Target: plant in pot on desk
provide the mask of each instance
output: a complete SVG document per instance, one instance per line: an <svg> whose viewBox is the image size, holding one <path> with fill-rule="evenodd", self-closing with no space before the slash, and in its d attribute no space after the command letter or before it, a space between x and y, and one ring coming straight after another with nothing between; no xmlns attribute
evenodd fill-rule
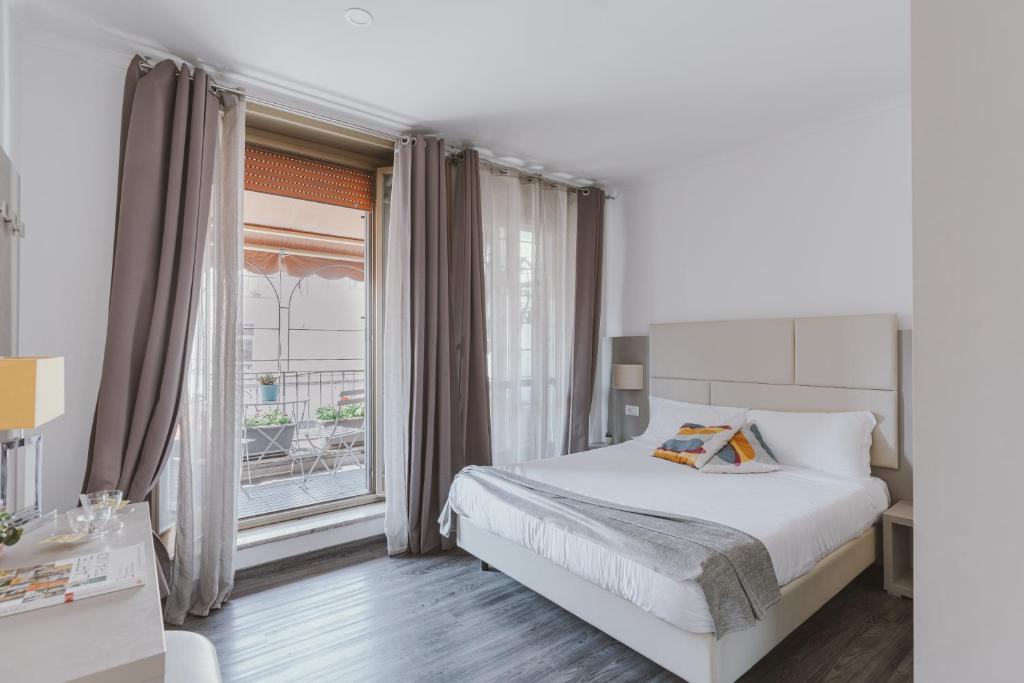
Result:
<svg viewBox="0 0 1024 683"><path fill-rule="evenodd" d="M0 510L0 556L2 556L6 547L16 544L21 538L23 529L15 523L11 515L5 511Z"/></svg>
<svg viewBox="0 0 1024 683"><path fill-rule="evenodd" d="M278 377L274 374L263 374L258 377L260 401L267 403L277 402L279 394Z"/></svg>
<svg viewBox="0 0 1024 683"><path fill-rule="evenodd" d="M257 411L255 415L246 418L245 422L248 445L248 452L250 456L284 452L290 449L294 439L295 425L291 417L284 410L277 409L268 411Z"/></svg>

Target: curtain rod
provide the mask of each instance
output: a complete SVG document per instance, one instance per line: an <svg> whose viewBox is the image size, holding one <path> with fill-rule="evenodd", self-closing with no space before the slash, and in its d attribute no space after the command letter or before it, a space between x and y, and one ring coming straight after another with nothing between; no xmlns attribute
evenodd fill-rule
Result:
<svg viewBox="0 0 1024 683"><path fill-rule="evenodd" d="M589 196L591 188L590 186L582 186L572 185L563 181L551 179L535 173L531 173L522 169L486 159L481 158L480 163L485 166L488 166L501 172L502 175L514 175L520 178L525 178L531 181L535 180L565 189L568 192L585 196ZM606 199L615 199L613 197L606 195Z"/></svg>
<svg viewBox="0 0 1024 683"><path fill-rule="evenodd" d="M289 105L283 104L261 97L248 94L244 89L227 87L219 84L213 78L208 76L210 90L213 94L226 93L244 97L249 101L271 108L309 118L331 125L398 142L406 143L415 138L408 134L378 129L313 112ZM481 158L481 162L489 166L514 172L521 176L535 178L575 192L585 190L584 195L589 194L590 186L577 185L564 181L547 177L542 174L530 173L518 167L502 163L495 160ZM144 73L149 71L156 65L156 60L150 56L140 55L139 67ZM461 154L465 149L446 145L445 154L455 156ZM614 196L606 194L606 199L615 200Z"/></svg>
<svg viewBox="0 0 1024 683"><path fill-rule="evenodd" d="M212 94L217 95L221 93L228 93L243 97L247 96L246 92L242 89L226 87L217 83L208 73L208 88ZM141 59L138 65L140 70L145 74L154 68L156 60L150 57L140 55ZM194 72L190 76L190 80L194 80Z"/></svg>
<svg viewBox="0 0 1024 683"><path fill-rule="evenodd" d="M541 181L557 187L561 187L574 194L581 193L585 196L589 195L591 189L601 189L596 186L586 185L578 185L526 170L520 167L511 165L489 158L479 157L479 161L482 165L503 171L504 176L514 174L518 177ZM461 159L466 150L445 145L446 157ZM415 141L411 135L404 135L399 139L403 145ZM606 198L613 201L616 197L606 194Z"/></svg>

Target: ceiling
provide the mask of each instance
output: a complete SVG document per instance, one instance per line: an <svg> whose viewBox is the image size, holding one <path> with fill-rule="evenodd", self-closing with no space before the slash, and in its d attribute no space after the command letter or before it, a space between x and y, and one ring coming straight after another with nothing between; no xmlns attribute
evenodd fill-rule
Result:
<svg viewBox="0 0 1024 683"><path fill-rule="evenodd" d="M688 163L733 148L910 98L909 0L288 0L89 0L35 0L33 10L63 16L65 29L102 31L211 67L228 86L234 82L324 111L332 110L389 128L443 133L450 142L475 145L532 166L615 185L671 165ZM344 10L352 6L366 7L376 19L370 28L357 28L344 21Z"/></svg>

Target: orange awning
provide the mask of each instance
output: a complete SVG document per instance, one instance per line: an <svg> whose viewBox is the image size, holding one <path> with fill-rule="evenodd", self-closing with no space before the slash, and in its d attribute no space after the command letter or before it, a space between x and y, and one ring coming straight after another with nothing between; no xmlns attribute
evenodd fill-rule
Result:
<svg viewBox="0 0 1024 683"><path fill-rule="evenodd" d="M330 280L346 278L358 281L365 281L365 245L363 241L353 238L345 238L283 228L246 224L244 236L244 268L250 272L267 275L277 274L282 267L285 273L299 278L313 275Z"/></svg>
<svg viewBox="0 0 1024 683"><path fill-rule="evenodd" d="M346 278L360 282L365 280L363 263L340 261L313 256L307 256L288 254L281 256L277 253L244 249L244 265L246 270L253 273L265 275L276 275L283 265L285 274L300 278L312 275L329 280Z"/></svg>

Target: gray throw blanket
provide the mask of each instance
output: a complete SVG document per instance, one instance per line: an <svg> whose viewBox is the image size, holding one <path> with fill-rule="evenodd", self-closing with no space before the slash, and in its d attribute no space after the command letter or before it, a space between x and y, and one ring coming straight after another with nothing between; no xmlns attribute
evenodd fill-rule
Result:
<svg viewBox="0 0 1024 683"><path fill-rule="evenodd" d="M670 579L680 582L693 581L703 590L714 625L716 638L752 626L781 596L770 554L759 540L739 530L710 521L662 512L632 508L588 497L526 478L498 468L468 466L457 475L473 479L491 495L504 501L530 515L609 548ZM449 537L453 530L452 513L461 514L450 497L439 519L442 534Z"/></svg>

